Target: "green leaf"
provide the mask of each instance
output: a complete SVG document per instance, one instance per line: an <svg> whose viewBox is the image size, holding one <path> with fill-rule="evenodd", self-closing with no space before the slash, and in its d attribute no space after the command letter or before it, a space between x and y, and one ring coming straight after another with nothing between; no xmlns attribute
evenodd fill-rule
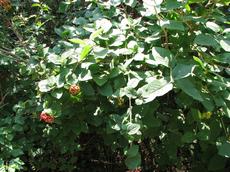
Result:
<svg viewBox="0 0 230 172"><path fill-rule="evenodd" d="M218 154L224 157L229 158L230 158L230 142L227 141L225 142L220 146L218 148Z"/></svg>
<svg viewBox="0 0 230 172"><path fill-rule="evenodd" d="M113 47L114 45L114 47L118 47L122 45L126 39L127 38L123 35L119 35L112 44L109 45Z"/></svg>
<svg viewBox="0 0 230 172"><path fill-rule="evenodd" d="M160 19L159 24L162 28L165 28L171 30L175 30L184 31L185 29L183 23L179 21L169 20L161 20Z"/></svg>
<svg viewBox="0 0 230 172"><path fill-rule="evenodd" d="M79 44L85 46L88 44L84 41L80 39L75 38L73 39L69 39L69 41L75 44Z"/></svg>
<svg viewBox="0 0 230 172"><path fill-rule="evenodd" d="M143 0L143 6L145 10L146 11L141 11L141 15L144 16L148 16L155 15L159 13L160 13L161 9L160 6L163 1L164 0Z"/></svg>
<svg viewBox="0 0 230 172"><path fill-rule="evenodd" d="M39 91L42 92L48 92L52 89L54 84L55 84L55 77L53 76L49 78L41 81L38 83Z"/></svg>
<svg viewBox="0 0 230 172"><path fill-rule="evenodd" d="M100 93L104 96L111 96L113 94L113 90L111 84L107 82L107 83L100 88Z"/></svg>
<svg viewBox="0 0 230 172"><path fill-rule="evenodd" d="M162 124L161 120L157 118L155 118L151 113L147 113L149 114L146 114L142 120L145 125L147 125L148 128L156 128L161 126Z"/></svg>
<svg viewBox="0 0 230 172"><path fill-rule="evenodd" d="M213 22L207 22L206 24L206 28L207 27L215 32L219 32L221 28L220 27L220 26Z"/></svg>
<svg viewBox="0 0 230 172"><path fill-rule="evenodd" d="M128 157L133 157L138 155L139 151L139 146L137 145L133 145L128 149L127 154Z"/></svg>
<svg viewBox="0 0 230 172"><path fill-rule="evenodd" d="M133 135L138 133L140 129L140 124L134 123L128 123L126 124L127 130L127 134L129 135Z"/></svg>
<svg viewBox="0 0 230 172"><path fill-rule="evenodd" d="M195 134L192 132L187 132L181 137L181 141L184 143L192 143L196 138Z"/></svg>
<svg viewBox="0 0 230 172"><path fill-rule="evenodd" d="M159 47L153 47L152 50L152 54L154 62L155 65L159 65L159 64L163 65L167 67L169 66L169 62L172 58L172 56L171 52L167 49Z"/></svg>
<svg viewBox="0 0 230 172"><path fill-rule="evenodd" d="M70 4L68 2L64 2L62 1L59 5L58 12L63 13L67 12L67 11L69 8Z"/></svg>
<svg viewBox="0 0 230 172"><path fill-rule="evenodd" d="M214 37L208 34L201 34L197 35L194 41L194 43L199 44L197 45L210 46L216 47L218 45L216 39L215 41Z"/></svg>
<svg viewBox="0 0 230 172"><path fill-rule="evenodd" d="M230 41L228 40L221 40L220 43L221 46L225 51L230 52Z"/></svg>
<svg viewBox="0 0 230 172"><path fill-rule="evenodd" d="M63 91L59 89L60 90L56 90L51 93L51 95L57 99L60 99L62 97L63 93Z"/></svg>
<svg viewBox="0 0 230 172"><path fill-rule="evenodd" d="M108 80L109 77L107 76L109 75L103 74L98 76L93 76L93 80L95 81L97 85L101 86L105 84Z"/></svg>
<svg viewBox="0 0 230 172"><path fill-rule="evenodd" d="M103 32L103 28L101 28L93 32L90 36L90 40L94 40L96 38Z"/></svg>
<svg viewBox="0 0 230 172"><path fill-rule="evenodd" d="M61 57L55 54L50 54L48 57L49 62L54 63L52 64L60 65L64 63L66 58Z"/></svg>
<svg viewBox="0 0 230 172"><path fill-rule="evenodd" d="M118 67L113 68L109 73L109 77L108 75L109 78L113 78L117 77L120 73L120 71Z"/></svg>
<svg viewBox="0 0 230 172"><path fill-rule="evenodd" d="M19 115L15 116L15 123L22 125L25 123L24 117L23 117Z"/></svg>
<svg viewBox="0 0 230 172"><path fill-rule="evenodd" d="M110 0L110 2L113 6L117 6L120 5L123 0Z"/></svg>
<svg viewBox="0 0 230 172"><path fill-rule="evenodd" d="M197 138L200 140L205 141L209 140L210 134L210 130L206 129L202 130L201 131L197 133Z"/></svg>
<svg viewBox="0 0 230 172"><path fill-rule="evenodd" d="M103 30L103 32L107 32L111 29L112 25L113 24L109 21L111 20L105 19L100 19L102 20L97 20L96 23L96 27L98 28L102 28Z"/></svg>
<svg viewBox="0 0 230 172"><path fill-rule="evenodd" d="M57 88L61 88L64 87L66 80L67 77L70 76L71 76L72 72L69 68L65 68L61 70L59 75L56 76L56 82L55 82L57 86Z"/></svg>
<svg viewBox="0 0 230 172"><path fill-rule="evenodd" d="M133 88L137 87L137 86L140 81L140 80L136 78L133 78L129 80L127 84L127 87Z"/></svg>
<svg viewBox="0 0 230 172"><path fill-rule="evenodd" d="M229 56L230 58L230 53L222 53L224 54L215 55L217 56L213 57L215 61L217 61L221 63L225 63L230 64L230 60Z"/></svg>
<svg viewBox="0 0 230 172"><path fill-rule="evenodd" d="M91 45L86 45L81 52L80 57L81 62L89 53L91 51L92 47Z"/></svg>
<svg viewBox="0 0 230 172"><path fill-rule="evenodd" d="M21 132L23 131L23 129L22 125L16 124L12 126L13 130Z"/></svg>
<svg viewBox="0 0 230 172"><path fill-rule="evenodd" d="M93 79L92 78L91 71L87 69L81 69L81 73L80 73L78 78L80 82L81 81L85 81Z"/></svg>
<svg viewBox="0 0 230 172"><path fill-rule="evenodd" d="M211 171L224 170L225 168L226 163L227 159L217 155L214 155L210 160L208 164L208 170Z"/></svg>
<svg viewBox="0 0 230 172"><path fill-rule="evenodd" d="M181 89L187 94L192 97L196 100L201 101L203 101L203 99L199 90L198 90L193 82L186 78L185 79L181 79L176 81L176 86Z"/></svg>
<svg viewBox="0 0 230 172"><path fill-rule="evenodd" d="M127 157L125 161L126 166L130 169L134 170L135 169L141 165L141 156L139 153L138 155L131 157Z"/></svg>
<svg viewBox="0 0 230 172"><path fill-rule="evenodd" d="M84 95L89 96L94 96L95 94L95 92L93 88L90 83L86 82L84 82L81 86L80 84L81 88L81 89L84 94Z"/></svg>
<svg viewBox="0 0 230 172"><path fill-rule="evenodd" d="M189 0L188 2L189 4L196 3L202 3L204 1L202 0Z"/></svg>
<svg viewBox="0 0 230 172"><path fill-rule="evenodd" d="M87 20L83 17L78 17L74 18L74 20L72 22L73 24L78 25L83 25L87 23Z"/></svg>
<svg viewBox="0 0 230 172"><path fill-rule="evenodd" d="M135 7L137 3L137 0L125 0L125 4L132 7Z"/></svg>
<svg viewBox="0 0 230 172"><path fill-rule="evenodd" d="M11 155L15 157L17 157L24 154L22 150L23 149L15 149L11 150Z"/></svg>
<svg viewBox="0 0 230 172"><path fill-rule="evenodd" d="M203 62L201 61L203 60L199 60L201 59L195 56L193 56L194 61L196 61L205 71L206 69Z"/></svg>
<svg viewBox="0 0 230 172"><path fill-rule="evenodd" d="M107 49L100 47L97 46L93 48L95 58L101 58L101 59L105 58L108 52L108 49Z"/></svg>
<svg viewBox="0 0 230 172"><path fill-rule="evenodd" d="M182 4L176 0L166 0L165 8L168 10L172 10L178 8L182 6Z"/></svg>
<svg viewBox="0 0 230 172"><path fill-rule="evenodd" d="M164 79L161 79L157 80L157 79L145 85L137 90L137 94L141 96L141 98L142 102L136 102L138 105L143 103L147 103L153 100L157 97L162 96L172 90L173 86L171 82L168 82L168 81Z"/></svg>
<svg viewBox="0 0 230 172"><path fill-rule="evenodd" d="M192 75L193 71L195 67L195 65L191 64L184 64L178 63L180 64L177 64L175 68L174 68L172 72L172 77L173 75L174 80L176 80L188 77L188 76Z"/></svg>

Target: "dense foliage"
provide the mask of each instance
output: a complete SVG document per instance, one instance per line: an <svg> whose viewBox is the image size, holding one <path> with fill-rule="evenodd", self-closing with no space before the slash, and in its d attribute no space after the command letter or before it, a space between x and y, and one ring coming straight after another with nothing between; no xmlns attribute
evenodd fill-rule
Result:
<svg viewBox="0 0 230 172"><path fill-rule="evenodd" d="M0 137L0 171L78 171L89 170L89 164L100 165L100 172L109 167L114 171L139 168L143 171L173 171L177 170L192 171L225 171L230 170L230 91L230 17L229 0L80 0L10 0L0 0Z"/></svg>

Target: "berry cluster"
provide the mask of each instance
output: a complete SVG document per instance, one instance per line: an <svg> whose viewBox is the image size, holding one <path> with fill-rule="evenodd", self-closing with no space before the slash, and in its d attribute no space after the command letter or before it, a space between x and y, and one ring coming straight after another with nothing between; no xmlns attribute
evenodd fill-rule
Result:
<svg viewBox="0 0 230 172"><path fill-rule="evenodd" d="M69 89L69 93L72 95L76 95L80 93L80 86L78 85L71 85Z"/></svg>
<svg viewBox="0 0 230 172"><path fill-rule="evenodd" d="M50 123L50 124L54 122L54 116L48 114L44 112L41 112L40 116L40 120L46 122L46 123Z"/></svg>

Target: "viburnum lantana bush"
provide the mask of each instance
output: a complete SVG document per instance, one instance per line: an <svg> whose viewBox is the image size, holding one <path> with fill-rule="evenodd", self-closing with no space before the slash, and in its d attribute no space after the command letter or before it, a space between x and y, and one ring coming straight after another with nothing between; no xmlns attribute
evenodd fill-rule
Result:
<svg viewBox="0 0 230 172"><path fill-rule="evenodd" d="M68 171L97 170L124 171L128 169L139 171L173 171L177 170L188 171L230 171L230 88L230 17L229 0L75 0L31 0L0 0L0 146L0 171Z"/></svg>

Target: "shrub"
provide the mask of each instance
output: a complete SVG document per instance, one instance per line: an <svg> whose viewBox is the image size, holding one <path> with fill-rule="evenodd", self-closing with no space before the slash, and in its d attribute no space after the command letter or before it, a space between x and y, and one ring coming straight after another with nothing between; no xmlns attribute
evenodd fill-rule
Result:
<svg viewBox="0 0 230 172"><path fill-rule="evenodd" d="M32 171L72 171L88 168L87 163L95 158L103 161L108 153L115 165L138 171L138 166L144 171L150 170L163 171L177 169L195 171L220 171L229 169L230 143L229 126L230 108L230 91L229 68L230 60L229 0L212 1L198 0L181 1L173 0L112 0L106 1L98 0L50 1L8 1L0 0L1 9L0 56L0 77L3 82L0 83L0 131L1 135L0 142L0 171L13 171L17 170ZM88 156L90 150L94 150Z"/></svg>

